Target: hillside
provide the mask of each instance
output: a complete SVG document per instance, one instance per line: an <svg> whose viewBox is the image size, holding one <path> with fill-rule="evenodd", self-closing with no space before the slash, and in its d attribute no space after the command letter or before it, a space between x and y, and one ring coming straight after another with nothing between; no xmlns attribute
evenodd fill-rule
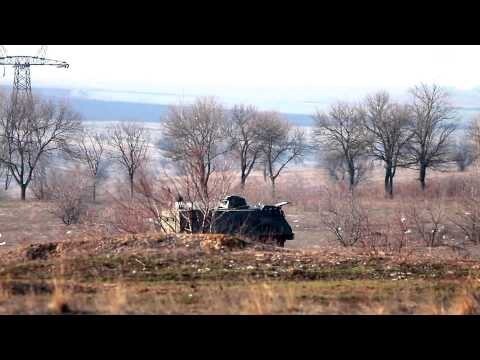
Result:
<svg viewBox="0 0 480 360"><path fill-rule="evenodd" d="M314 252L282 249L245 243L240 239L211 235L162 236L156 233L135 236L107 237L78 241L37 244L28 245L2 254L0 261L0 312L40 314L50 313L85 314L222 314L338 313L391 313L395 314L418 313L479 313L478 282L468 282L469 278L478 276L479 263L470 261L436 261L426 258L406 259L391 255L374 255L357 251L337 253L334 249Z"/></svg>

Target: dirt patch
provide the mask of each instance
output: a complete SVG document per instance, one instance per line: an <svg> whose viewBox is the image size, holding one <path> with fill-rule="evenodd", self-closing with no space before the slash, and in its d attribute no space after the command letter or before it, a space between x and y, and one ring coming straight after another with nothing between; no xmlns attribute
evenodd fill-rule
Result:
<svg viewBox="0 0 480 360"><path fill-rule="evenodd" d="M188 243L193 244L198 243L201 249L207 252L220 251L230 251L235 250L244 249L250 245L247 241L239 238L220 234L204 234L195 236L184 237L184 241Z"/></svg>

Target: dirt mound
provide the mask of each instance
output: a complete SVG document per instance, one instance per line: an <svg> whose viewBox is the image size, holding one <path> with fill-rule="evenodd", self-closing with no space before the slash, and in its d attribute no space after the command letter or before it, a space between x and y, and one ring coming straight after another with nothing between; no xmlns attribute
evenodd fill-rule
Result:
<svg viewBox="0 0 480 360"><path fill-rule="evenodd" d="M228 250L243 249L247 247L248 243L243 240L238 238L225 236L221 235L211 235L205 237L200 243L201 247L206 250Z"/></svg>
<svg viewBox="0 0 480 360"><path fill-rule="evenodd" d="M156 249L165 247L173 244L174 242L171 238L163 234L155 233L147 233L145 234L130 234L119 236L92 238L87 240L75 241L66 241L59 243L58 249L58 253L62 255L74 255L87 252L92 254L119 253L134 249Z"/></svg>
<svg viewBox="0 0 480 360"><path fill-rule="evenodd" d="M179 238L181 245L188 247L197 247L202 250L207 252L218 251L230 251L235 250L244 249L250 246L251 244L245 240L237 237L221 234L196 234L194 235L180 235Z"/></svg>
<svg viewBox="0 0 480 360"><path fill-rule="evenodd" d="M170 235L155 233L146 233L144 234L131 234L107 237L94 237L83 240L75 240L32 244L6 252L2 258L2 262L17 261L21 259L30 261L45 260L61 257L75 257L85 255L93 256L98 255L115 255L147 252L152 253L174 251L199 254L206 253L224 252L262 247L263 245L236 237L222 234L186 234Z"/></svg>

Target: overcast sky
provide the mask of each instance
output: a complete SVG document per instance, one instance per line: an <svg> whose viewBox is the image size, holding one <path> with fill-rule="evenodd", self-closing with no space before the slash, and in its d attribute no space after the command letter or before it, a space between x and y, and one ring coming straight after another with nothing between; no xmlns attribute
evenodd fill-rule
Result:
<svg viewBox="0 0 480 360"><path fill-rule="evenodd" d="M244 101L254 103L262 107L276 107L280 110L293 112L335 98L361 98L366 92L382 88L399 94L418 82L436 83L445 86L461 89L470 89L480 86L480 46L244 46L70 46L50 45L46 57L70 62L71 67L67 70L54 68L32 69L32 85L84 89L102 89L126 92L156 92L173 94L170 98L193 95L214 95L227 102ZM5 45L9 55L35 55L39 45L24 46ZM6 76L0 80L5 85L11 85L13 71L7 69ZM130 95L137 101L148 100L148 96ZM125 99L131 94L118 94L119 98Z"/></svg>

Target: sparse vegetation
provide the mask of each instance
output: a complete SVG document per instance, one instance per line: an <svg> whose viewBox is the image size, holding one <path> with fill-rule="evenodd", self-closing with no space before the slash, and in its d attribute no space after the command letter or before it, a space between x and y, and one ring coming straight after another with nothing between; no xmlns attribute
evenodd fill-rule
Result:
<svg viewBox="0 0 480 360"><path fill-rule="evenodd" d="M52 201L52 206L51 211L66 225L76 224L81 221L87 210L86 200L90 189L89 176L77 168L73 170L60 172L56 173L54 179L52 176L49 180L48 186L46 190L48 198Z"/></svg>
<svg viewBox="0 0 480 360"><path fill-rule="evenodd" d="M11 117L4 116L2 170L12 176L21 176L13 170L21 168L21 152L30 151L21 185L23 200L29 182L38 202L0 201L0 313L168 313L476 313L480 311L477 279L480 275L480 214L476 162L475 121L468 128L473 137L467 148L453 145L453 113L446 93L437 86L414 87L412 103L394 103L386 93L373 94L363 104L337 103L326 113L317 113L313 137L289 123L277 113L261 111L247 105L238 105L229 110L213 98L199 99L191 105L172 106L161 122L159 147L163 156L163 169L149 151L151 134L143 123L124 123L111 127L107 133L80 130L78 119L68 107L44 106L51 110L20 127L29 110L26 106L19 122L10 123ZM171 209L176 200L199 203L205 215L225 195L241 190L250 203L289 200L286 215L297 237L283 249L237 237L211 234L211 224L203 223L199 234L169 234L162 221L165 210ZM315 140L323 163L321 169L292 167L309 153ZM22 131L27 128L28 141L16 149L7 143L14 123ZM105 168L113 159L125 175L125 179L109 176ZM426 187L426 169L432 170ZM40 152L44 139L51 139ZM56 137L45 136L58 130Z"/></svg>

